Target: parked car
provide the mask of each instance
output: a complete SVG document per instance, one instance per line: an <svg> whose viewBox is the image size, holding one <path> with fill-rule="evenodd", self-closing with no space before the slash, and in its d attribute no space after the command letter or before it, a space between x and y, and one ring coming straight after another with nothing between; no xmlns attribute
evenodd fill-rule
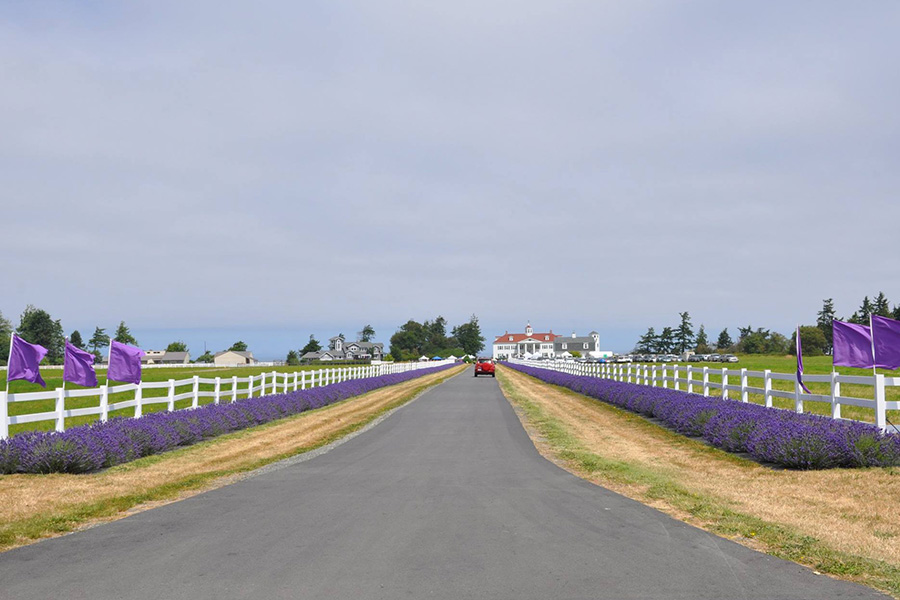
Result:
<svg viewBox="0 0 900 600"><path fill-rule="evenodd" d="M708 360L711 362L721 362L721 358L722 358L720 354L714 354L710 355Z"/></svg>
<svg viewBox="0 0 900 600"><path fill-rule="evenodd" d="M726 354L721 358L721 362L735 363L739 362L739 361L738 357L732 354Z"/></svg>
<svg viewBox="0 0 900 600"><path fill-rule="evenodd" d="M632 357L628 355L622 355L615 358L615 362L620 363L631 363L632 361Z"/></svg>
<svg viewBox="0 0 900 600"><path fill-rule="evenodd" d="M474 374L475 378L476 377L481 374L488 374L495 378L495 366L491 358L478 358L476 362Z"/></svg>

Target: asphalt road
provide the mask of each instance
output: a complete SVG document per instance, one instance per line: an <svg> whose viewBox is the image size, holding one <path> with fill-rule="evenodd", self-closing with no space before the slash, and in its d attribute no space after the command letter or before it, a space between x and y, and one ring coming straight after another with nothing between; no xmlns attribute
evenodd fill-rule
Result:
<svg viewBox="0 0 900 600"><path fill-rule="evenodd" d="M884 598L867 588L832 580L790 563L763 555L686 525L663 514L574 477L539 456L493 378L473 378L469 371L430 391L367 432L321 456L106 525L0 554L0 599L230 599L507 598L511 599L762 598Z"/></svg>

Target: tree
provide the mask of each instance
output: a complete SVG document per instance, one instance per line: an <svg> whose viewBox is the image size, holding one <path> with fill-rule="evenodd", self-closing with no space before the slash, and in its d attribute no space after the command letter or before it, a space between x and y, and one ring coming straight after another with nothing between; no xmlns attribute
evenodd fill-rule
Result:
<svg viewBox="0 0 900 600"><path fill-rule="evenodd" d="M658 339L653 327L649 327L647 332L642 336L639 339L635 348L636 352L643 354L651 354L656 352L658 343Z"/></svg>
<svg viewBox="0 0 900 600"><path fill-rule="evenodd" d="M357 333L359 341L366 342L370 342L375 336L375 331L371 325L368 324L363 327L361 331Z"/></svg>
<svg viewBox="0 0 900 600"><path fill-rule="evenodd" d="M210 351L206 351L203 355L199 356L194 362L199 363L210 363L214 362L214 354Z"/></svg>
<svg viewBox="0 0 900 600"><path fill-rule="evenodd" d="M299 356L296 350L289 350L286 357L286 364L290 366L294 366L300 364Z"/></svg>
<svg viewBox="0 0 900 600"><path fill-rule="evenodd" d="M0 363L6 366L6 362L9 356L10 348L10 340L12 332L12 326L11 322L3 317L2 312L0 312Z"/></svg>
<svg viewBox="0 0 900 600"><path fill-rule="evenodd" d="M823 331L818 326L801 326L800 329L802 352L804 356L818 356L824 354L828 347L826 338ZM792 334L790 342L790 347L789 351L792 355L796 355L796 329Z"/></svg>
<svg viewBox="0 0 900 600"><path fill-rule="evenodd" d="M890 317L891 313L888 300L883 292L879 292L878 296L876 297L872 307L872 314L884 317Z"/></svg>
<svg viewBox="0 0 900 600"><path fill-rule="evenodd" d="M84 350L84 343L81 335L78 330L75 330L70 334L69 339L70 343L76 347Z"/></svg>
<svg viewBox="0 0 900 600"><path fill-rule="evenodd" d="M684 353L688 348L692 347L694 340L694 335L690 318L689 313L686 311L679 314L681 321L680 325L675 331L674 337L675 343L675 347L680 353Z"/></svg>
<svg viewBox="0 0 900 600"><path fill-rule="evenodd" d="M672 352L676 347L675 331L670 327L664 327L657 340L657 352L665 354Z"/></svg>
<svg viewBox="0 0 900 600"><path fill-rule="evenodd" d="M321 350L321 346L319 342L315 338L312 334L309 337L309 342L299 351L301 357L308 353L313 352L318 352Z"/></svg>
<svg viewBox="0 0 900 600"><path fill-rule="evenodd" d="M833 321L835 317L835 312L832 298L823 300L823 307L817 314L817 326L823 334L826 341L825 352L831 355L833 343ZM801 340L806 336L801 335Z"/></svg>
<svg viewBox="0 0 900 600"><path fill-rule="evenodd" d="M167 345L166 352L189 352L188 348L185 343L186 342L180 341L175 341Z"/></svg>
<svg viewBox="0 0 900 600"><path fill-rule="evenodd" d="M105 334L105 329L96 326L94 333L88 343L88 345L95 354L96 355L100 349L108 346L110 342L109 336Z"/></svg>
<svg viewBox="0 0 900 600"><path fill-rule="evenodd" d="M717 350L723 350L728 349L732 347L734 343L728 332L727 327L719 334L716 346Z"/></svg>
<svg viewBox="0 0 900 600"><path fill-rule="evenodd" d="M874 312L874 307L867 296L865 296L862 304L860 307L848 320L853 323L858 324L863 324L868 325L870 315Z"/></svg>
<svg viewBox="0 0 900 600"><path fill-rule="evenodd" d="M697 334L696 339L695 352L702 354L707 354L711 352L711 349L709 345L709 341L703 324L701 324Z"/></svg>
<svg viewBox="0 0 900 600"><path fill-rule="evenodd" d="M417 358L424 353L425 348L428 338L428 333L423 325L413 320L409 320L406 324L402 325L390 338L390 353L398 360L405 360Z"/></svg>
<svg viewBox="0 0 900 600"><path fill-rule="evenodd" d="M749 354L786 354L790 348L790 341L783 335L760 327L741 338L736 345L736 351Z"/></svg>
<svg viewBox="0 0 900 600"><path fill-rule="evenodd" d="M242 341L236 341L229 349L229 351L242 352L246 352L248 347L247 344Z"/></svg>
<svg viewBox="0 0 900 600"><path fill-rule="evenodd" d="M473 313L468 322L454 327L452 331L452 335L458 342L465 354L470 355L477 356L484 347L485 339L482 334L477 316Z"/></svg>
<svg viewBox="0 0 900 600"><path fill-rule="evenodd" d="M748 325L747 327L739 327L739 337L738 342L739 342L754 332L752 326Z"/></svg>
<svg viewBox="0 0 900 600"><path fill-rule="evenodd" d="M126 325L124 321L121 321L116 331L115 337L113 339L117 342L134 346L139 346L138 342L132 335L129 329Z"/></svg>
<svg viewBox="0 0 900 600"><path fill-rule="evenodd" d="M64 356L64 349L65 339L60 321L52 319L48 313L29 304L22 315L18 329L19 336L29 343L41 345L48 350L46 358L48 364L62 364Z"/></svg>

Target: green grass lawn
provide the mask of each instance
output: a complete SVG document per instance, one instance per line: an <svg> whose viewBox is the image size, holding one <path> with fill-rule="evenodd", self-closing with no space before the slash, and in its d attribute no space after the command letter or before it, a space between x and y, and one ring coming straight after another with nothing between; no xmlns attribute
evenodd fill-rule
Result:
<svg viewBox="0 0 900 600"><path fill-rule="evenodd" d="M681 365L686 364L696 367L710 367L710 382L721 383L721 369L726 366L729 370L729 385L740 385L740 370L759 371L769 370L775 373L796 374L796 357L788 355L738 355L739 363L674 363ZM804 371L805 375L824 374L831 374L832 368L832 356L804 357ZM874 386L841 383L841 396L869 399L874 399ZM870 422L874 422L875 418L874 409L842 405L841 417ZM803 412L827 415L831 414L831 403L804 400ZM821 383L804 382L812 393L830 395L830 383ZM872 370L837 367L836 371L842 375L872 376ZM773 389L793 392L794 388L793 381L772 381ZM886 386L886 397L888 401L900 401L900 387ZM793 410L795 401L779 398L773 398L774 406ZM748 386L761 388L765 386L762 378L748 377ZM888 419L894 424L900 426L900 411L888 411ZM764 405L764 397L759 394L749 394L749 401ZM900 370L890 371L879 369L878 373L891 377L900 377ZM695 375L694 393L702 393L702 385L697 384ZM721 389L710 388L710 396L721 395ZM730 391L728 397L739 399L740 393ZM656 363L658 375L661 370L662 363ZM681 389L687 389L683 383Z"/></svg>
<svg viewBox="0 0 900 600"><path fill-rule="evenodd" d="M244 378L266 374L267 393L271 393L271 374L274 370L280 374L336 368L350 368L350 366L325 367L321 366L238 367L232 368L197 365L183 368L145 368L142 372L143 382L163 382L172 379L179 381L198 376L202 378L221 378L221 388L224 396L228 390L226 401L230 399L231 381L233 376ZM10 394L30 392L51 391L62 386L62 368L43 368L40 373L47 384L46 388L23 381L10 381L9 388ZM9 403L9 416L48 412L55 410L55 399ZM49 420L39 422L10 425L10 435L29 430L53 430L56 422ZM72 409L100 406L99 395L95 397L79 398L67 398L65 408ZM89 415L67 418L64 423L66 428L96 421L100 415ZM109 404L135 399L133 390L109 395ZM168 389L143 389L143 398L167 397ZM167 410L166 402L142 406L143 414ZM108 416L135 416L134 406L110 412ZM176 401L176 409L188 408L192 403L192 398ZM100 386L106 384L106 369L96 369ZM239 383L238 399L246 398L247 383ZM191 385L176 387L176 395L193 390ZM199 391L214 391L215 384L200 384ZM214 399L210 397L199 397L199 405L213 403ZM66 383L66 389L86 389L81 386ZM283 379L279 377L278 391L282 390ZM289 377L289 390L293 390L293 379ZM307 375L307 387L310 387L311 375ZM5 378L5 371L1 371L0 376ZM254 382L254 387L258 386L259 382ZM258 390L255 395L261 395Z"/></svg>

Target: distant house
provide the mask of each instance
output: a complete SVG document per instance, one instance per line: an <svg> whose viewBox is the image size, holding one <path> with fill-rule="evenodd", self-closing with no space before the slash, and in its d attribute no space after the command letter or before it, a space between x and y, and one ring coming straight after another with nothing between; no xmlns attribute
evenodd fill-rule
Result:
<svg viewBox="0 0 900 600"><path fill-rule="evenodd" d="M229 350L227 351L219 352L214 355L214 364L217 366L230 366L251 365L260 362L254 358L252 352L246 351L235 351Z"/></svg>
<svg viewBox="0 0 900 600"><path fill-rule="evenodd" d="M576 352L583 356L587 356L600 351L599 340L599 334L595 331L591 331L588 336L577 336L574 331L570 337L559 336L554 341L554 354L558 356L568 352L571 356Z"/></svg>
<svg viewBox="0 0 900 600"><path fill-rule="evenodd" d="M148 350L141 359L142 364L150 365L159 364L186 364L190 363L190 356L189 352L173 352L153 350Z"/></svg>
<svg viewBox="0 0 900 600"><path fill-rule="evenodd" d="M383 356L383 343L378 343L358 341L346 342L342 336L335 336L329 340L329 349L317 352L308 352L300 358L304 361L323 361L346 360L382 360Z"/></svg>

